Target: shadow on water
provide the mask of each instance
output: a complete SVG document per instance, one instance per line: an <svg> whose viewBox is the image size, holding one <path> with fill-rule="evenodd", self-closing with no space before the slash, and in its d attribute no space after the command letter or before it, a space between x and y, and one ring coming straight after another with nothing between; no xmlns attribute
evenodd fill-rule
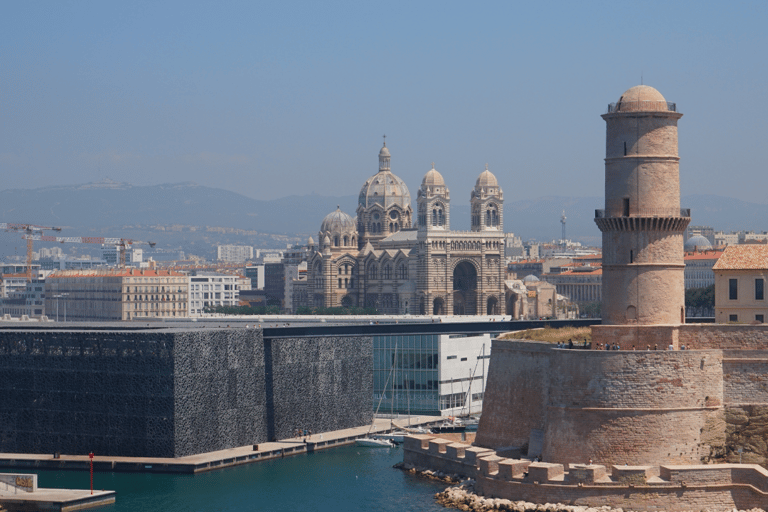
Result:
<svg viewBox="0 0 768 512"><path fill-rule="evenodd" d="M94 473L94 488L117 490L116 504L96 510L115 512L249 511L357 511L408 512L446 510L434 502L433 495L447 485L422 479L392 468L394 464L402 460L402 449L376 449L348 446L194 475L131 474L127 473ZM67 472L39 471L40 487L89 488L88 472Z"/></svg>

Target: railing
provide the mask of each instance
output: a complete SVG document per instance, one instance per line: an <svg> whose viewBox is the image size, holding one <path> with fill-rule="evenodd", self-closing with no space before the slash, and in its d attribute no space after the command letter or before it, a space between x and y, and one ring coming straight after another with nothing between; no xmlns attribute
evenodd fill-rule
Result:
<svg viewBox="0 0 768 512"><path fill-rule="evenodd" d="M643 100L639 101L626 101L608 104L607 113L639 111L666 111L677 112L676 103L656 100Z"/></svg>
<svg viewBox="0 0 768 512"><path fill-rule="evenodd" d="M690 209L662 208L648 208L646 209L639 209L631 210L629 217L682 217L686 218L690 217ZM628 217L625 215L609 215L606 210L600 209L595 211L595 218L624 217Z"/></svg>

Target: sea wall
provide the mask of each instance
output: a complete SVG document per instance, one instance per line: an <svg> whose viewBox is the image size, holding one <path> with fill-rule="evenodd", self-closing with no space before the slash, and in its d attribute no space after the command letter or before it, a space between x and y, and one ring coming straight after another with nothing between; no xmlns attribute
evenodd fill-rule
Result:
<svg viewBox="0 0 768 512"><path fill-rule="evenodd" d="M264 339L259 329L151 329L129 331L68 331L48 330L0 332L0 440L0 453L53 453L156 457L176 457L258 443L291 436L297 428L319 432L370 424L372 385L372 337L317 337Z"/></svg>
<svg viewBox="0 0 768 512"><path fill-rule="evenodd" d="M724 464L712 465L611 466L578 463L568 464L548 463L499 457L494 454L480 455L471 461L467 456L469 446L453 443L441 450L442 443L425 436L413 436L406 439L404 446L404 462L413 466L460 474L475 479L474 489L481 496L536 503L560 503L593 507L604 506L642 511L741 510L764 507L768 499L768 471L757 465ZM454 469L463 469L464 473L460 473Z"/></svg>

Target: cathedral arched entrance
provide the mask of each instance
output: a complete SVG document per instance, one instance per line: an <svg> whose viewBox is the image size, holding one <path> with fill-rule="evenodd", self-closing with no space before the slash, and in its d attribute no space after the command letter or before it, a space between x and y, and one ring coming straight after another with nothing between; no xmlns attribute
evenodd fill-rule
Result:
<svg viewBox="0 0 768 512"><path fill-rule="evenodd" d="M492 296L487 299L486 315L498 315L500 314L499 310L498 299L494 296Z"/></svg>
<svg viewBox="0 0 768 512"><path fill-rule="evenodd" d="M516 317L516 310L517 296L516 294L508 293L508 296L506 298L506 308L505 314L512 316L513 318Z"/></svg>
<svg viewBox="0 0 768 512"><path fill-rule="evenodd" d="M345 295L341 300L341 306L344 308L352 308L354 305L354 299L349 295Z"/></svg>
<svg viewBox="0 0 768 512"><path fill-rule="evenodd" d="M461 261L455 268L453 274L453 315L477 315L477 272L474 266L468 261Z"/></svg>
<svg viewBox="0 0 768 512"><path fill-rule="evenodd" d="M445 315L445 303L442 298L436 298L433 302L433 315Z"/></svg>

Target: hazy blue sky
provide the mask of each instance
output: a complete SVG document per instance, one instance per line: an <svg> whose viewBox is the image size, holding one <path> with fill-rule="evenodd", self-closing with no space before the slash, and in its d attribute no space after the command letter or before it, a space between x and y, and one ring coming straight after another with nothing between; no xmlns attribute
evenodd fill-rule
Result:
<svg viewBox="0 0 768 512"><path fill-rule="evenodd" d="M365 179L376 172L382 133L386 134L394 172L406 181L415 200L416 190L432 161L445 177L454 201L466 202L475 180L487 163L499 179L507 200L553 195L602 196L605 126L599 115L627 89L641 82L655 87L685 115L680 122L682 194L720 194L765 203L768 175L764 161L768 131L768 2L445 2L289 2L3 1L0 25L0 189L81 183L109 178L141 185L186 181L233 190L258 199L313 193L328 195L357 194Z"/></svg>

